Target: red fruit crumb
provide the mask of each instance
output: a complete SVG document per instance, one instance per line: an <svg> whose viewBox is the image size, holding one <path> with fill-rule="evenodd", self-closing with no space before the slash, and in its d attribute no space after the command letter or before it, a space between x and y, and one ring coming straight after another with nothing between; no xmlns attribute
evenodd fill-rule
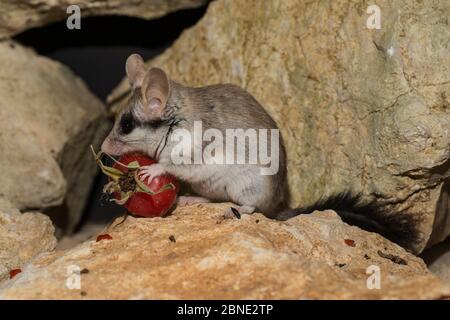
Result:
<svg viewBox="0 0 450 320"><path fill-rule="evenodd" d="M19 268L15 269L10 270L9 275L10 273L10 279L14 278L17 274L21 273L23 271Z"/></svg>
<svg viewBox="0 0 450 320"><path fill-rule="evenodd" d="M354 240L348 239L344 239L345 244L349 245L347 246L355 247L356 245Z"/></svg>
<svg viewBox="0 0 450 320"><path fill-rule="evenodd" d="M112 237L108 234L101 234L97 236L96 241L97 242L101 241L102 240L112 240Z"/></svg>

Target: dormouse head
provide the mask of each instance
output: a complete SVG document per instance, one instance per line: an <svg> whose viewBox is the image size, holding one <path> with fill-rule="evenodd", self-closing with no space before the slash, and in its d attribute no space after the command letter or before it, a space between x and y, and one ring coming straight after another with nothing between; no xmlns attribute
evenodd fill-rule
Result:
<svg viewBox="0 0 450 320"><path fill-rule="evenodd" d="M167 134L171 120L165 117L166 107L170 92L170 82L165 72L158 68L152 68L145 70L144 62L141 56L137 54L133 54L126 60L126 72L131 88L132 93L125 108L117 115L114 126L108 136L103 143L101 148L103 152L113 155L118 156L135 151L143 152L158 160L158 153L160 148L164 148L164 139Z"/></svg>

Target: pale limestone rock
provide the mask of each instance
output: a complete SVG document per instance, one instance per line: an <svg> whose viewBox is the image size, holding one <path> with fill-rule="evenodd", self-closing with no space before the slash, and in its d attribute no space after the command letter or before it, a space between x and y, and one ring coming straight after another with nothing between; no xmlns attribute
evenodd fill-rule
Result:
<svg viewBox="0 0 450 320"><path fill-rule="evenodd" d="M0 197L0 281L9 278L9 271L13 269L21 268L33 258L42 253L53 250L56 245L56 239L54 236L54 228L49 218L41 213L37 212L30 212L22 213L9 202Z"/></svg>
<svg viewBox="0 0 450 320"><path fill-rule="evenodd" d="M5 41L0 43L0 68L2 72L0 79L0 143L2 150L0 154L0 166L3 170L0 188L0 195L8 199L20 210L33 209L47 209L52 208L51 213L58 225L70 232L79 220L97 170L89 148L90 143L97 147L109 126L104 105L90 92L83 82L66 67L61 64L39 56L32 51L14 42Z"/></svg>
<svg viewBox="0 0 450 320"><path fill-rule="evenodd" d="M133 0L81 0L77 1L65 0L0 0L0 38L14 35L29 28L41 26L49 23L69 18L67 17L74 12L67 13L67 9L70 5L77 4L80 8L82 18L83 17L94 15L121 15L137 17L148 19L159 17L171 12L182 9L197 7L205 3L206 0Z"/></svg>
<svg viewBox="0 0 450 320"><path fill-rule="evenodd" d="M179 208L171 215L165 218L129 218L122 223L120 218L103 233L108 233L113 239L96 242L95 238L69 250L46 254L32 261L14 279L5 281L0 286L0 299L283 299L437 299L449 294L450 290L427 270L423 261L378 235L344 224L333 211L316 212L310 215L299 216L287 222L280 222L268 219L261 214L245 215L240 219L224 219L223 214L230 204L204 204ZM368 289L366 269L371 266L378 266L381 272L381 289ZM81 279L81 290L67 289L68 268L78 267ZM379 251L384 255L392 255L390 259L381 257Z"/></svg>
<svg viewBox="0 0 450 320"><path fill-rule="evenodd" d="M425 1L379 0L377 4L381 10L381 30L370 30L366 26L370 1L340 0L330 2L279 0L219 0L211 3L206 14L196 26L184 32L171 48L148 64L164 68L173 79L182 83L195 86L227 82L243 86L258 99L278 123L285 141L288 155L288 174L293 206L306 206L314 203L319 199L345 191L362 195L362 202L373 201L384 209L388 219L398 221L405 218L412 230L413 239L404 245L416 253L422 251L425 245L442 241L450 232L448 209L438 209L444 180L450 177L450 56L449 52L450 30L449 25L450 1L435 1L432 7ZM109 101L116 107L122 103L121 95L129 88L125 80L111 95Z"/></svg>

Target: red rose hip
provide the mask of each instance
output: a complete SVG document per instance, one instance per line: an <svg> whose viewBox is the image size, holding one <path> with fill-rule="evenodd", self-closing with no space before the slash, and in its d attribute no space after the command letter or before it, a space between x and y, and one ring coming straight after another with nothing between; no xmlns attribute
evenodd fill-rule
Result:
<svg viewBox="0 0 450 320"><path fill-rule="evenodd" d="M103 165L100 159L101 153L95 155L97 161L102 171L110 177L110 182L104 187L104 191L113 197L112 201L122 205L133 214L145 217L151 217L164 216L175 205L179 188L178 181L172 176L167 174L155 177L149 182L147 178L142 182L138 176L140 167L151 165L157 162L144 154L140 153L132 153L124 155L111 167Z"/></svg>

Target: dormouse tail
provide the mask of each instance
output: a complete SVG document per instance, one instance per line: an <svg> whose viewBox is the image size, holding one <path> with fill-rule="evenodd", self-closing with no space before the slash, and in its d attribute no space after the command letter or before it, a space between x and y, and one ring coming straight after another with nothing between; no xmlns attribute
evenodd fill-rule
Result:
<svg viewBox="0 0 450 320"><path fill-rule="evenodd" d="M362 204L360 195L353 196L349 193L342 193L326 199L322 199L312 206L287 209L279 213L275 219L284 221L301 214L309 214L316 210L322 211L329 209L336 211L343 221L351 225L357 226L369 232L375 232L400 245L411 252L415 252L416 245L419 240L419 234L417 228L417 221L410 215L406 212L389 212L374 203Z"/></svg>

